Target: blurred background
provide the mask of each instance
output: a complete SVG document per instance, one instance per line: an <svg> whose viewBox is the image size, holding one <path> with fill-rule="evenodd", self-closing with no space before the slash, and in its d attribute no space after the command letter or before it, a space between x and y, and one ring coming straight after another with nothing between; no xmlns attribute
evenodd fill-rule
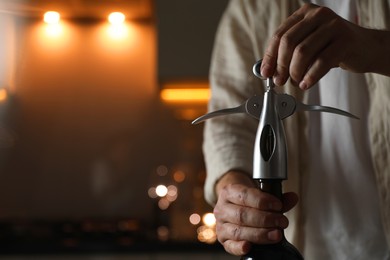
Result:
<svg viewBox="0 0 390 260"><path fill-rule="evenodd" d="M209 96L208 73L211 52L216 28L228 0L28 0L0 0L0 258L6 259L107 259L183 259L183 255L190 259L228 259L216 239L212 208L203 200L203 188L205 173L202 151L202 125L191 126L191 121L205 112Z"/></svg>

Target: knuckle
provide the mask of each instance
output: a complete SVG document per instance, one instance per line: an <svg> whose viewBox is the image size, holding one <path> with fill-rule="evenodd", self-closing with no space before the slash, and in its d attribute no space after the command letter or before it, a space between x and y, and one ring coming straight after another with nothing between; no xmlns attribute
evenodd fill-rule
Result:
<svg viewBox="0 0 390 260"><path fill-rule="evenodd" d="M309 50L309 46L307 44L303 43L302 43L298 45L297 45L294 52L296 52L293 54L297 55L297 58L300 59L304 57L308 51Z"/></svg>
<svg viewBox="0 0 390 260"><path fill-rule="evenodd" d="M238 195L238 201L243 205L247 204L246 203L246 199L247 201L249 191L248 188L246 188L242 189L239 193L238 191L237 197Z"/></svg>
<svg viewBox="0 0 390 260"><path fill-rule="evenodd" d="M265 203L264 199L260 196L256 196L254 199L254 205L257 206L255 207L259 209L263 208L267 208L265 207Z"/></svg>
<svg viewBox="0 0 390 260"><path fill-rule="evenodd" d="M218 198L223 200L227 200L226 199L228 196L231 184L228 185L224 187L220 190Z"/></svg>
<svg viewBox="0 0 390 260"><path fill-rule="evenodd" d="M221 193L222 194L226 195L228 193L232 186L232 184L228 184L222 188Z"/></svg>
<svg viewBox="0 0 390 260"><path fill-rule="evenodd" d="M301 15L305 16L316 10L316 9L320 7L320 6L317 5L312 3L306 3L296 12L303 14Z"/></svg>
<svg viewBox="0 0 390 260"><path fill-rule="evenodd" d="M246 212L244 208L240 207L236 210L235 214L236 212L235 216L237 224L239 224L239 225L244 223L245 221L246 216Z"/></svg>
<svg viewBox="0 0 390 260"><path fill-rule="evenodd" d="M257 196L256 195L255 200L254 202L258 209L268 210L269 208L269 200L266 195L266 193L262 192Z"/></svg>
<svg viewBox="0 0 390 260"><path fill-rule="evenodd" d="M271 41L275 43L279 43L281 40L283 36L283 32L278 30L279 31L276 31L273 35L271 39Z"/></svg>
<svg viewBox="0 0 390 260"><path fill-rule="evenodd" d="M306 3L300 10L309 18L317 17L321 18L323 17L327 17L331 16L335 14L330 8L322 6L319 6L315 4L310 3Z"/></svg>
<svg viewBox="0 0 390 260"><path fill-rule="evenodd" d="M314 6L315 8L315 5L311 3L306 3L302 6L302 10L306 10L305 11L312 9Z"/></svg>
<svg viewBox="0 0 390 260"><path fill-rule="evenodd" d="M293 48L294 44L294 37L290 34L292 33L287 32L281 37L280 42L281 46L284 46L282 47L288 50L291 50Z"/></svg>
<svg viewBox="0 0 390 260"><path fill-rule="evenodd" d="M234 226L231 230L231 235L234 241L235 240L237 241L240 240L241 232L242 230L240 226Z"/></svg>
<svg viewBox="0 0 390 260"><path fill-rule="evenodd" d="M272 215L268 214L263 214L261 219L262 223L261 222L262 227L268 227L272 226L270 224L273 220L273 219Z"/></svg>
<svg viewBox="0 0 390 260"><path fill-rule="evenodd" d="M331 9L330 9L326 7L322 6L319 6L315 8L313 12L314 14L320 16L318 17L326 16L334 13L333 12Z"/></svg>
<svg viewBox="0 0 390 260"><path fill-rule="evenodd" d="M213 211L213 213L217 220L219 219L220 213L220 208L218 203L214 208Z"/></svg>

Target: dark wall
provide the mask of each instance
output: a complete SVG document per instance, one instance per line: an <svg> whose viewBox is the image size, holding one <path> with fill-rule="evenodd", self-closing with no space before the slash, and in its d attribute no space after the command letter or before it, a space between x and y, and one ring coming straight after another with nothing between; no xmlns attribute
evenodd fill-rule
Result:
<svg viewBox="0 0 390 260"><path fill-rule="evenodd" d="M216 29L222 13L227 4L228 0L161 0L156 0L156 11L158 34L158 72L159 80L163 81L183 79L207 79L210 59Z"/></svg>
<svg viewBox="0 0 390 260"><path fill-rule="evenodd" d="M178 120L175 116L175 109L159 100L159 80L172 79L207 78L211 50L215 31L226 0L156 0L156 24L153 19L145 21L128 21L128 35L122 39L111 39L106 35L107 25L102 22L80 24L75 21L64 21L62 35L53 37L46 35L46 25L40 21L17 17L9 19L15 30L8 47L0 43L2 54L14 54L11 62L0 61L0 65L9 69L8 77L14 79L11 87L4 83L9 92L8 100L0 101L0 207L0 220L25 219L70 219L123 217L141 219L147 222L154 222L156 218L156 201L148 197L148 188L159 183L178 185L179 196L170 209L167 224L171 223L173 230L187 232L184 236L195 238L196 230L188 231L188 216L195 212L201 213L210 209L202 199L202 184L204 180L204 169L201 150L202 140L202 126L191 126L189 121ZM176 171L183 171L187 176L182 183L175 183L172 177ZM161 179L156 171L161 165L168 168L168 174ZM0 32L4 32L10 26L0 26ZM0 73L0 84L6 81ZM5 145L5 135L10 135L9 139ZM9 14L0 14L0 18Z"/></svg>

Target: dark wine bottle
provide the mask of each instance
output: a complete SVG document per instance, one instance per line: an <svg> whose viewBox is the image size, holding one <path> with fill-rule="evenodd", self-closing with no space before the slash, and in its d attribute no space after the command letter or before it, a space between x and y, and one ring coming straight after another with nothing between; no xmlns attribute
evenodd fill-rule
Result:
<svg viewBox="0 0 390 260"><path fill-rule="evenodd" d="M259 245L253 244L251 249L249 253L241 257L241 260L303 260L302 256L296 248L290 243L286 239L282 230L283 237L281 241L275 244ZM281 199L282 197L282 180L278 179L260 179L260 189L265 192L267 192Z"/></svg>

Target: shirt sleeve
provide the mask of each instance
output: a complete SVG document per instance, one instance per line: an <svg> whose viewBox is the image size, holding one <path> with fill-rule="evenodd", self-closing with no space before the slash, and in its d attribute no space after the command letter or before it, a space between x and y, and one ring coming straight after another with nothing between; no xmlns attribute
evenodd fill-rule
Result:
<svg viewBox="0 0 390 260"><path fill-rule="evenodd" d="M210 70L210 83L212 93L208 108L210 112L221 109L239 106L248 98L255 94L261 94L264 88L263 82L252 74L252 66L260 57L258 49L263 47L257 43L253 33L252 16L254 8L249 4L257 1L243 1L233 0L229 4L221 20L217 33L214 46ZM203 150L205 158L207 175L205 185L205 199L209 204L214 205L216 201L215 184L224 174L231 170L239 170L251 175L253 164L253 147L258 121L245 114L236 114L217 117L207 121L204 130L204 137Z"/></svg>

